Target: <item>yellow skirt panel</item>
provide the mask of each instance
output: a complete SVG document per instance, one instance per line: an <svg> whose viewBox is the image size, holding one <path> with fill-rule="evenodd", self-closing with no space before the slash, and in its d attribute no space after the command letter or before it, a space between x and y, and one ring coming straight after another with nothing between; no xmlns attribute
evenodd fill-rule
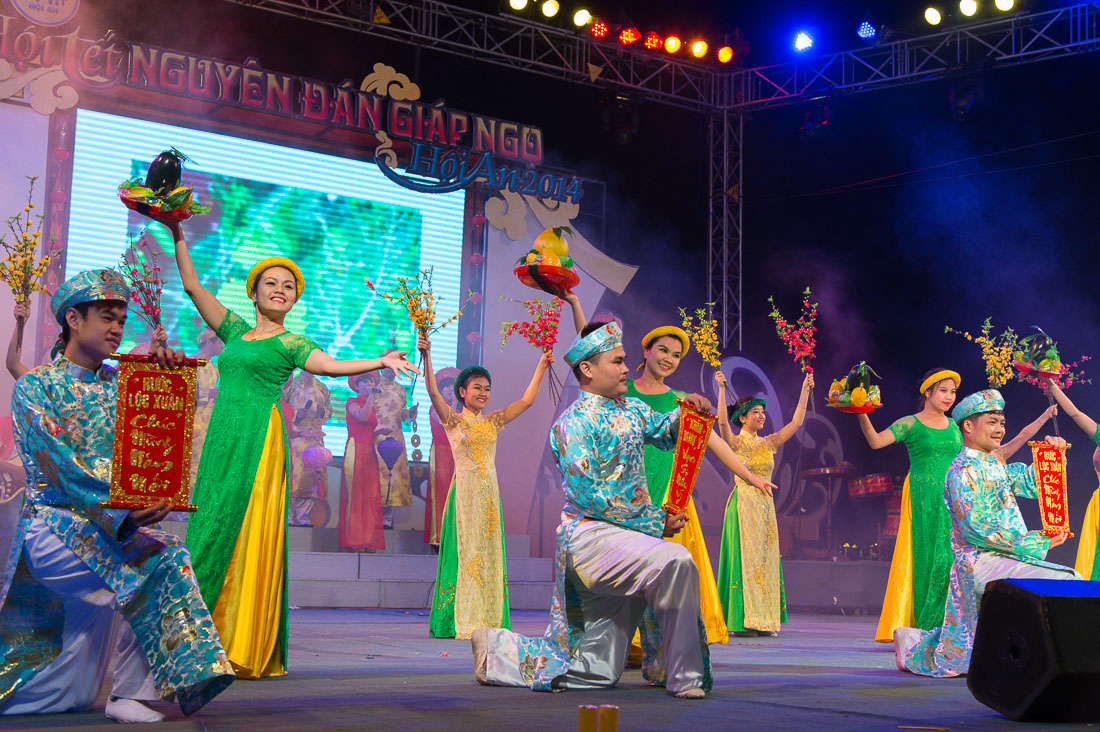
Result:
<svg viewBox="0 0 1100 732"><path fill-rule="evenodd" d="M213 616L221 640L238 678L255 679L266 676L280 676L286 673L281 664L278 640L280 629L284 571L284 551L286 540L286 451L282 421L277 408L273 406L265 440L248 506Z"/></svg>
<svg viewBox="0 0 1100 732"><path fill-rule="evenodd" d="M900 627L913 627L915 622L913 607L913 569L911 527L912 522L909 489L909 480L908 475L904 483L901 507L900 525L893 555L885 597L875 638L877 642L892 643L894 629Z"/></svg>
<svg viewBox="0 0 1100 732"><path fill-rule="evenodd" d="M683 545L688 549L696 564L699 573L701 600L700 607L707 633L708 644L728 644L729 637L712 567L707 551L703 534L693 500L690 496L686 509L687 523L679 533L665 540ZM631 658L636 660L641 658L640 634L636 631L630 651Z"/></svg>
<svg viewBox="0 0 1100 732"><path fill-rule="evenodd" d="M1075 566L1079 574L1086 580L1090 579L1092 574L1098 530L1100 522L1100 490L1093 493L1089 502L1079 536L1079 543Z"/></svg>

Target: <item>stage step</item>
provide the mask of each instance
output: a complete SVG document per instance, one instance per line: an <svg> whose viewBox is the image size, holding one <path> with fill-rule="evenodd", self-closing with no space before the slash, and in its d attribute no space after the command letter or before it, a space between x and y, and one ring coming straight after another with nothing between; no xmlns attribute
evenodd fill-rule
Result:
<svg viewBox="0 0 1100 732"><path fill-rule="evenodd" d="M350 607L427 609L431 604L438 557L423 555L292 552L290 556L290 605L298 607ZM510 608L544 610L549 608L553 592L553 559L509 557L507 563Z"/></svg>
<svg viewBox="0 0 1100 732"><path fill-rule="evenodd" d="M289 526L288 531L289 552L339 552L337 528L315 528L304 526ZM424 542L424 534L422 529L388 529L383 531L385 548L375 553L383 554L421 555L434 556L432 547ZM507 557L530 557L530 537L526 535L516 535L506 534L505 539L505 549ZM183 539L186 529L186 522L176 521L162 521L159 528Z"/></svg>

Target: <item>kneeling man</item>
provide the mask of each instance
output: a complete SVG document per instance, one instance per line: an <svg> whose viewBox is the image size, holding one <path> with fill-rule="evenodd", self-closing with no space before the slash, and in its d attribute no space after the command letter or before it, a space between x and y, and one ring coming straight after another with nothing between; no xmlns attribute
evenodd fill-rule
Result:
<svg viewBox="0 0 1100 732"><path fill-rule="evenodd" d="M954 557L943 627L925 631L912 628L897 628L894 633L897 668L932 677L947 677L965 674L969 668L980 599L987 584L997 579L1018 578L1081 579L1073 569L1044 561L1048 550L1065 542L1066 534L1049 537L1037 531L1027 531L1014 496L1038 498L1033 467L1020 463L1004 464L992 454L1005 434L1004 401L998 390L988 389L969 396L958 403L952 415L963 433L963 448L948 470L944 491L952 522L952 545ZM1045 440L1058 447L1065 447L1065 440L1047 436Z"/></svg>

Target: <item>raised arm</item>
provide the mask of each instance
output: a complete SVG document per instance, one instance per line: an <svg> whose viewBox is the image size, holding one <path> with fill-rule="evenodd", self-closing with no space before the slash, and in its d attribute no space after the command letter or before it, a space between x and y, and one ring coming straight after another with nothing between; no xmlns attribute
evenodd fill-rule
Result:
<svg viewBox="0 0 1100 732"><path fill-rule="evenodd" d="M808 373L804 379L798 403L791 421L780 429L776 434L776 445L781 445L790 439L804 423L809 396L810 392L814 385L813 375Z"/></svg>
<svg viewBox="0 0 1100 732"><path fill-rule="evenodd" d="M1074 404L1056 384L1049 380L1044 380L1049 391L1053 396L1059 406L1091 439L1096 433L1097 425L1095 421L1087 415L1079 410Z"/></svg>
<svg viewBox="0 0 1100 732"><path fill-rule="evenodd" d="M717 416L718 416L719 433L723 442L730 444L732 436L732 429L729 421L728 412L726 401L727 397L728 382L724 374L720 371L716 371L715 379L717 384L718 396Z"/></svg>
<svg viewBox="0 0 1100 732"><path fill-rule="evenodd" d="M544 351L537 365L532 378L524 394L521 399L510 404L503 410L502 423L506 424L513 420L533 405L546 372L553 360L553 354L549 351Z"/></svg>
<svg viewBox="0 0 1100 732"><path fill-rule="evenodd" d="M24 324L29 316L29 302L15 302L14 317L17 325L13 330L6 354L6 368L16 380L30 370L21 362L23 329L17 326L21 318Z"/></svg>
<svg viewBox="0 0 1100 732"><path fill-rule="evenodd" d="M430 341L427 337L421 336L418 339L418 349L423 355L423 360L425 384L430 401L441 421L445 423L453 417L453 410L439 391L430 354L431 346Z"/></svg>
<svg viewBox="0 0 1100 732"><path fill-rule="evenodd" d="M192 301L203 320L216 332L225 318L227 309L212 293L202 286L192 261L179 223L165 224L173 238L174 255L184 291Z"/></svg>
<svg viewBox="0 0 1100 732"><path fill-rule="evenodd" d="M570 306L572 312L574 323L577 333L581 332L588 323L585 316L578 296L572 292L567 292L560 298Z"/></svg>
<svg viewBox="0 0 1100 732"><path fill-rule="evenodd" d="M406 352L394 352L380 358L368 359L360 359L338 360L316 347L308 356L303 366L304 370L315 375L324 376L348 376L378 370L384 368L391 368L399 375L413 376L420 373L418 369L405 358Z"/></svg>
<svg viewBox="0 0 1100 732"><path fill-rule="evenodd" d="M871 423L869 417L865 414L857 414L861 429L868 443L872 449L879 449L894 444L897 440L892 431L888 429L881 432L876 432Z"/></svg>
<svg viewBox="0 0 1100 732"><path fill-rule="evenodd" d="M1051 405L1035 420L1027 425L1011 440L993 451L994 456L1006 462L1029 440L1033 437L1046 422L1057 413L1057 405Z"/></svg>

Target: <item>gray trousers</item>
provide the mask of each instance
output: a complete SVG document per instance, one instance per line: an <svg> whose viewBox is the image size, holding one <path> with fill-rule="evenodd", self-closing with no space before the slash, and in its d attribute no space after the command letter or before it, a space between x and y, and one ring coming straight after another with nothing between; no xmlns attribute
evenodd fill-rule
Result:
<svg viewBox="0 0 1100 732"><path fill-rule="evenodd" d="M699 630L699 580L697 568L686 547L600 521L584 521L574 530L568 550L566 581L574 587L580 597L584 626L584 634L571 658L567 673L554 684L560 688L587 689L612 687L621 678L629 646L646 604L652 606L662 635L664 659L667 670L666 688L673 693L703 685L703 663ZM499 685L526 686L520 674L514 634L504 629L489 630L489 649L486 668L489 682Z"/></svg>

